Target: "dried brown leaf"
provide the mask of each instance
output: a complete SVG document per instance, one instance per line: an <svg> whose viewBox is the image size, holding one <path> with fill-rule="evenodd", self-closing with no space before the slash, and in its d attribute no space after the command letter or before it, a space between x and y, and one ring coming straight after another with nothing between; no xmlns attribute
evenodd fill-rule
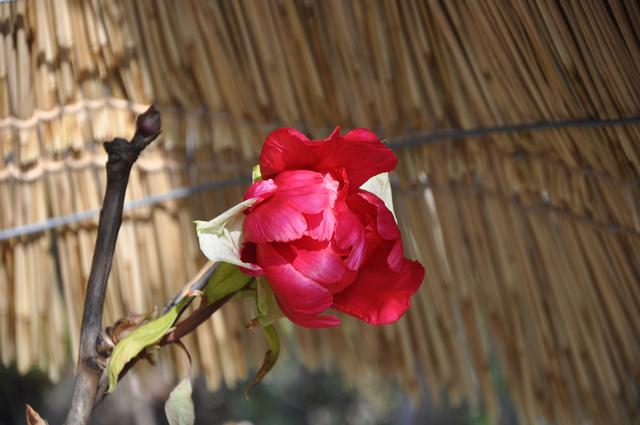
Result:
<svg viewBox="0 0 640 425"><path fill-rule="evenodd" d="M48 422L41 418L41 416L28 404L26 404L26 421L27 425L48 425Z"/></svg>

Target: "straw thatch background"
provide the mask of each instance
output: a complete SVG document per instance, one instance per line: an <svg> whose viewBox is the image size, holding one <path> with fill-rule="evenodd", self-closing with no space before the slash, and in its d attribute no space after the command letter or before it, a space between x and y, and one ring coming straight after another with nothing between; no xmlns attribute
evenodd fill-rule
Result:
<svg viewBox="0 0 640 425"><path fill-rule="evenodd" d="M151 203L129 210L121 231L105 310L108 321L163 304L202 264L191 220L212 217L240 198L244 180L267 132L280 125L294 126L322 138L336 125L371 128L394 143L419 132L546 122L632 118L640 115L640 7L635 0L597 1L272 1L32 0L0 5L0 230L12 230L0 243L0 351L4 364L16 362L20 371L39 366L56 379L76 351L84 286L88 275L97 222L96 212L80 220L62 221L30 233L22 226L99 208L104 185L102 140L131 134L134 115L153 101L161 107L164 135L155 150L145 153L132 172L128 195L133 200L205 183L198 194ZM412 391L425 376L435 398L445 394L453 401L469 400L474 408L484 405L495 419L499 414L498 390L506 385L523 424L544 418L554 423L630 423L638 418L638 385L640 375L640 126L637 121L597 127L563 127L449 138L396 146L400 162L394 194L409 253L425 262L428 274L406 317L393 327L371 328L348 319L341 329L309 332L289 327L289 347L313 367L342 367L354 382L374 372L398 377ZM263 348L260 336L242 328L251 315L250 306L238 301L221 311L189 341L197 362L211 386L236 383L260 362Z"/></svg>

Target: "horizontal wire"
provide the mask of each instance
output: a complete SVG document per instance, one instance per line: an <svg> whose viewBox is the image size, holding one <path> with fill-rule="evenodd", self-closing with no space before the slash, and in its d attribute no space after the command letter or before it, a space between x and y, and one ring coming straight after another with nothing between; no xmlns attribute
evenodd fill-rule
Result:
<svg viewBox="0 0 640 425"><path fill-rule="evenodd" d="M505 134L529 131L569 128L591 128L611 126L622 126L640 124L640 116L635 116L619 119L593 120L584 119L528 123L512 125L486 127L471 129L454 129L420 133L410 136L391 139L388 146L393 149L402 149L449 140L478 137L493 134ZM150 195L146 197L125 202L124 211L150 206L200 193L237 185L250 183L249 178L237 177L232 179L217 180L191 186L180 187L163 193ZM93 209L67 215L54 217L38 222L6 229L0 230L0 241L29 235L80 222L98 216L101 209Z"/></svg>
<svg viewBox="0 0 640 425"><path fill-rule="evenodd" d="M478 137L494 134L507 134L531 131L555 129L578 128L593 128L613 126L623 126L640 124L640 116L632 116L623 118L595 120L587 119L577 119L528 123L508 125L483 127L468 129L452 129L437 131L423 132L404 137L396 138L390 143L390 147L397 149L406 148L448 140Z"/></svg>
<svg viewBox="0 0 640 425"><path fill-rule="evenodd" d="M236 185L250 183L250 178L238 177L236 178L212 181L192 186L187 186L174 189L163 193L150 195L146 197L125 202L123 210L124 212L139 208L151 206L173 200L187 197L196 194L224 188ZM0 230L0 241L33 234L72 224L96 217L100 214L100 209L98 208L67 215L50 218L42 221L7 229Z"/></svg>

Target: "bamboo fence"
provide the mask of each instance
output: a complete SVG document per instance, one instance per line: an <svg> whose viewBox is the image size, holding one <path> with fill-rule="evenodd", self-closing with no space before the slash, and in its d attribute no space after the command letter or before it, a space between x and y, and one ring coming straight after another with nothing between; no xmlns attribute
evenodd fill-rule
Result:
<svg viewBox="0 0 640 425"><path fill-rule="evenodd" d="M375 374L396 378L415 394L425 378L435 400L468 401L474 412L484 408L495 422L501 415L500 393L507 389L521 423L631 423L640 421L638 400L640 367L640 120L622 125L544 127L512 132L493 132L401 145L406 136L446 129L469 129L576 120L614 120L640 116L640 7L635 0L597 1L370 1L22 0L0 5L0 231L16 231L0 241L0 355L5 366L15 362L22 373L36 366L57 380L76 353L84 287L88 276L97 224L96 212L28 231L28 225L99 208L105 183L102 141L131 135L134 115L154 101L161 109L164 133L159 144L139 160L132 173L127 199L138 200L193 186L204 190L128 209L119 237L105 311L107 321L163 305L203 264L192 224L193 219L208 219L239 200L247 174L268 131L285 124L322 138L336 125L371 128L393 142L401 162L395 177L395 201L408 252L426 264L426 279L406 316L394 326L375 328L347 319L340 329L308 331L286 326L288 354L300 357L310 368L341 369L354 386ZM260 335L243 330L253 311L247 300L238 300L218 313L188 341L196 363L212 388L235 385L260 363L264 347ZM186 367L180 355L169 354L180 368Z"/></svg>

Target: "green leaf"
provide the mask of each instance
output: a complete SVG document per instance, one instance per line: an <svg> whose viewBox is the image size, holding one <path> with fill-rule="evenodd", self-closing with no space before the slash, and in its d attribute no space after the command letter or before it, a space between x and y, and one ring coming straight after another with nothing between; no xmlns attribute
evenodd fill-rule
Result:
<svg viewBox="0 0 640 425"><path fill-rule="evenodd" d="M193 296L188 295L183 298L165 314L140 326L124 338L115 346L108 364L107 370L109 382L109 392L113 391L117 384L120 373L127 364L144 350L154 346L160 342L162 338L171 331L179 315ZM236 265L225 263L220 263L205 287L203 293L208 303L216 301L241 289L254 278L245 274Z"/></svg>
<svg viewBox="0 0 640 425"><path fill-rule="evenodd" d="M153 320L145 323L133 331L123 339L115 346L109 361L107 368L109 383L109 392L113 391L117 384L119 375L126 364L139 354L146 348L155 345L161 340L163 336L170 332L182 309L191 297L186 297L166 313Z"/></svg>
<svg viewBox="0 0 640 425"><path fill-rule="evenodd" d="M269 325L278 320L284 317L284 316L277 303L274 293L264 278L259 278L257 285L256 303L258 314L257 319L260 325L265 326Z"/></svg>
<svg viewBox="0 0 640 425"><path fill-rule="evenodd" d="M261 174L260 165L258 164L254 166L252 170L252 182L255 182L261 180Z"/></svg>
<svg viewBox="0 0 640 425"><path fill-rule="evenodd" d="M238 291L248 284L253 278L253 277L246 274L241 271L238 266L227 263L219 263L209 281L203 290L208 302L214 302L230 294Z"/></svg>
<svg viewBox="0 0 640 425"><path fill-rule="evenodd" d="M260 324L267 339L269 349L266 353L261 367L252 381L245 389L245 396L248 400L250 390L260 383L273 367L277 361L280 350L280 342L274 322L284 316L277 303L274 293L264 278L257 279L255 297L258 316L255 321Z"/></svg>
<svg viewBox="0 0 640 425"><path fill-rule="evenodd" d="M170 425L193 425L195 418L195 413L194 404L192 398L192 388L190 378L185 378L172 390L165 404L164 408L168 421Z"/></svg>
<svg viewBox="0 0 640 425"><path fill-rule="evenodd" d="M275 325L271 324L263 327L262 328L268 341L269 349L266 353L261 367L254 378L244 390L245 398L249 399L249 394L250 390L260 383L273 367L278 360L280 349L280 342Z"/></svg>

